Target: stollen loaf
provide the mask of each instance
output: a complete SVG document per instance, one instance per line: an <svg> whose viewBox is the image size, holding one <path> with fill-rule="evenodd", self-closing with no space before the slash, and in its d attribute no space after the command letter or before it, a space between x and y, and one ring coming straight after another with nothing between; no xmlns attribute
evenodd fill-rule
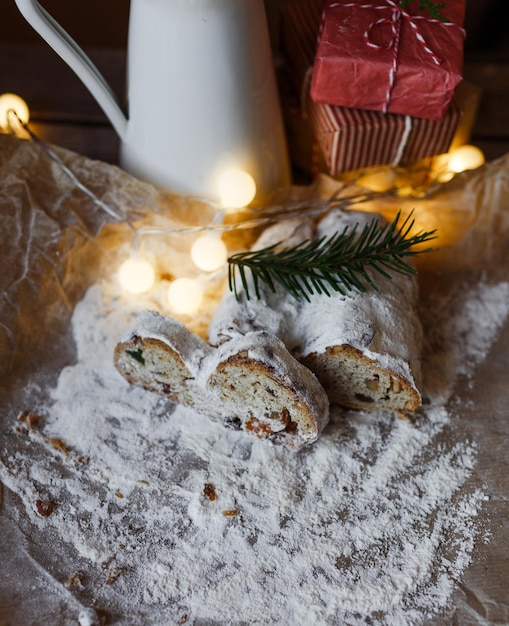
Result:
<svg viewBox="0 0 509 626"><path fill-rule="evenodd" d="M369 289L365 292L354 289L344 294L334 291L329 294L313 294L308 302L304 297L297 299L277 285L275 292L264 284L259 285L261 299L256 298L252 284L247 283L251 294L250 300L242 287L237 297L231 292L225 294L209 325L209 341L211 345L220 345L240 335L262 328L281 339L293 356L313 372L327 392L330 402L352 409L413 412L422 404L419 390L422 329L418 312L418 285L414 276L395 274L391 280L368 268L368 272L379 290ZM266 229L254 247L260 248L280 242L283 248L308 239L329 236L344 229L357 227L357 232L374 219L384 224L383 218L376 214L359 211L334 209L318 222L282 222Z"/></svg>

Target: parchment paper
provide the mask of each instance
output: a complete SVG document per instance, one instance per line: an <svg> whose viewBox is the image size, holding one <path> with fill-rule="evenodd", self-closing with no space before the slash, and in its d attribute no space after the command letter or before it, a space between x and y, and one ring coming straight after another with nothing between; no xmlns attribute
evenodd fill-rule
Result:
<svg viewBox="0 0 509 626"><path fill-rule="evenodd" d="M129 226L104 213L32 142L0 134L0 407L0 445L11 453L17 442L12 436L13 424L21 411L37 405L65 365L73 362L76 353L68 323L74 306L92 283L118 263L119 252L133 239ZM443 619L432 618L429 624L509 624L508 546L509 520L509 326L507 322L490 354L472 382L458 380L454 397L464 399L461 428L479 444L479 459L470 483L481 486L489 496L482 513L491 540L476 546L472 562L459 582L452 611ZM371 205L388 216L414 209L418 225L427 229L439 227L439 251L423 256L419 263L423 325L440 351L440 329L433 328L433 320L426 316L428 305L437 295L482 278L489 283L509 279L509 155L474 172L463 173L422 201L381 198ZM0 624L75 624L77 611L87 605L87 589L76 595L63 585L59 565L64 557L73 560L59 537L32 535L18 495L4 489L0 525ZM208 223L212 216L206 207L158 191L115 168L59 149L58 154L81 180L110 207L134 221L175 225ZM312 187L282 190L276 201L308 197L327 197L340 183L322 176ZM110 624L140 623L114 615L119 602L113 589L103 588L94 598L98 613ZM176 236L171 245L185 264L186 248ZM93 592L94 580L87 587Z"/></svg>

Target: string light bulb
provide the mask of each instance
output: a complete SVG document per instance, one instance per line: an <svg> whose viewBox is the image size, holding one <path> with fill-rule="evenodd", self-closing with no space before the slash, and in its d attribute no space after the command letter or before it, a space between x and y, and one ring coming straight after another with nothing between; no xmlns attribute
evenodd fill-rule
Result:
<svg viewBox="0 0 509 626"><path fill-rule="evenodd" d="M201 270L207 272L213 272L219 269L226 263L228 256L227 247L217 233L209 233L201 236L195 240L191 248L191 258L194 264Z"/></svg>
<svg viewBox="0 0 509 626"><path fill-rule="evenodd" d="M203 288L197 280L190 278L178 278L170 284L167 293L167 301L170 308L174 313L181 314L191 314L198 311L203 301Z"/></svg>
<svg viewBox="0 0 509 626"><path fill-rule="evenodd" d="M155 282L155 271L151 263L142 257L137 256L133 256L122 263L118 272L118 279L120 284L125 291L132 294L140 294L149 291Z"/></svg>
<svg viewBox="0 0 509 626"><path fill-rule="evenodd" d="M21 97L13 93L5 93L0 95L0 128L6 132L13 131L15 132L22 129L22 124L28 123L30 116L28 105Z"/></svg>
<svg viewBox="0 0 509 626"><path fill-rule="evenodd" d="M229 208L233 209L248 206L252 201L256 194L256 185L254 180L250 174L243 170L239 169L231 169L224 172L220 177L218 183L218 187L220 203L223 208Z"/></svg>
<svg viewBox="0 0 509 626"><path fill-rule="evenodd" d="M455 173L459 173L468 170L476 169L485 163L485 158L483 152L475 146L467 144L459 147L450 152L448 156L448 169Z"/></svg>

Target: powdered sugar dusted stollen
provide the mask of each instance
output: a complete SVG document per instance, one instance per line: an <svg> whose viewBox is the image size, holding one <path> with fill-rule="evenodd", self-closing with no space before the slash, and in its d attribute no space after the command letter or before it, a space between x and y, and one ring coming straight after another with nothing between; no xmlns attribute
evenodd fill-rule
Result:
<svg viewBox="0 0 509 626"><path fill-rule="evenodd" d="M334 292L331 297L319 296L309 304L303 302L288 340L299 359L314 371L324 386L332 402L356 409L386 409L407 412L414 412L422 402L419 390L422 329L418 313L418 289L415 277L394 274L389 280L373 270L367 269L380 291L370 290L364 293L356 291L344 296ZM373 213L333 211L318 224L317 238L358 224L358 232L374 218Z"/></svg>
<svg viewBox="0 0 509 626"><path fill-rule="evenodd" d="M238 297L230 291L225 293L209 324L208 337L210 343L217 346L238 336L254 331L265 331L286 341L287 329L292 328L298 315L301 303L280 289L273 292L264 283L259 284L261 299L256 298L252 277L248 273L247 278L249 291L251 298L247 299L244 288L239 288ZM279 222L265 229L253 246L253 250L280 243L285 247L295 246L314 237L315 229L314 220L304 220L300 219Z"/></svg>
<svg viewBox="0 0 509 626"><path fill-rule="evenodd" d="M127 337L116 346L114 360L116 368L129 382L168 397L175 402L192 408L227 426L243 430L253 436L295 449L315 441L328 420L329 402L324 390L312 374L293 358L279 339L267 333L251 332L228 345L215 349L192 333L180 322L153 312L144 312L139 317Z"/></svg>
<svg viewBox="0 0 509 626"><path fill-rule="evenodd" d="M280 340L267 331L241 334L217 348L216 363L209 361L206 368L210 370L207 382L208 387L217 393L228 421L262 439L268 439L275 443L282 443L296 450L316 440L329 419L329 402L324 390L312 373L292 357Z"/></svg>
<svg viewBox="0 0 509 626"><path fill-rule="evenodd" d="M208 412L214 409L206 395L201 377L203 362L214 354L214 349L199 337L191 332L180 322L152 311L144 311L138 316L133 327L117 345L114 354L114 364L118 371L131 383L167 397L176 403L191 407L201 412Z"/></svg>
<svg viewBox="0 0 509 626"><path fill-rule="evenodd" d="M371 290L365 293L353 291L346 296L334 291L331 295L312 295L310 303L303 299L297 300L279 288L274 295L267 287L262 287L262 300L247 300L243 292L238 302L232 294L226 294L210 324L209 339L213 345L266 324L268 330L280 337L295 357L313 371L325 389L331 402L350 408L372 410L384 409L412 413L422 403L419 390L422 331L417 311L417 284L415 278L397 274L389 281L373 271L372 276L381 292ZM327 236L357 224L358 232L374 218L383 219L379 216L364 212L333 210L317 226L314 237ZM263 236L264 245L284 240L281 224L275 230L269 229Z"/></svg>

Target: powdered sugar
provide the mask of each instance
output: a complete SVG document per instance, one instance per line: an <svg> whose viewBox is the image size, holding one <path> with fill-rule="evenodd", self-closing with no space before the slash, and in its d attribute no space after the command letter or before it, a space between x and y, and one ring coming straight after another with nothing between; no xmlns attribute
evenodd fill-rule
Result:
<svg viewBox="0 0 509 626"><path fill-rule="evenodd" d="M454 418L441 402L457 376L469 374L463 363L481 362L507 314L509 284L480 285L430 310L437 336L449 338L438 356L429 343L423 367L438 366L449 375L435 387L433 377L427 376L425 394L432 402L412 421L402 421L389 414L333 411L331 422L317 443L297 454L256 441L126 383L111 364L114 345L137 312L123 305L111 285L102 283L92 287L74 312L73 328L78 350L78 362L63 371L47 408L44 428L25 432L26 449L2 460L2 479L21 496L34 525L51 529L88 563L89 572L102 571L113 600L99 588L89 589L90 599L117 614L117 623L203 623L202 619L222 624L374 624L395 626L421 623L444 610L468 562L478 533L483 494L468 483L476 462L476 446L454 428ZM58 504L51 515L42 519L33 504L39 497ZM94 624L92 612L80 616L80 624Z"/></svg>
<svg viewBox="0 0 509 626"><path fill-rule="evenodd" d="M509 314L509 283L486 284L482 281L470 288L460 281L455 283L444 293L421 309L421 314L426 328L424 350L425 364L423 368L424 385L434 402L443 403L447 401L457 378L471 376L476 366L482 362L489 352L493 339Z"/></svg>

